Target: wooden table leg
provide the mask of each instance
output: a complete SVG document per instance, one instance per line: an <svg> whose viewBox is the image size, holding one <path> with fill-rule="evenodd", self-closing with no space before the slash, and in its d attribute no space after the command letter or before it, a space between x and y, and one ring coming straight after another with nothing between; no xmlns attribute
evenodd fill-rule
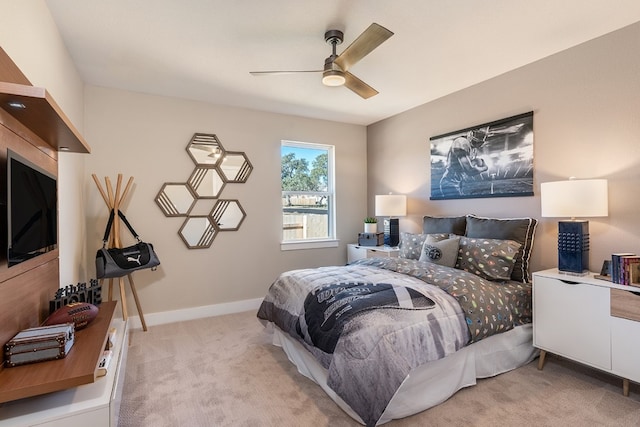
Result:
<svg viewBox="0 0 640 427"><path fill-rule="evenodd" d="M126 299L126 294L125 289L124 278L120 276L119 280L120 294L122 312L123 316L123 320L127 320L128 318Z"/></svg>
<svg viewBox="0 0 640 427"><path fill-rule="evenodd" d="M623 395L627 397L629 396L629 380L625 378L623 380Z"/></svg>
<svg viewBox="0 0 640 427"><path fill-rule="evenodd" d="M538 370L542 370L544 365L546 355L546 351L545 350L541 350L540 353L538 365Z"/></svg>
<svg viewBox="0 0 640 427"><path fill-rule="evenodd" d="M108 301L113 301L113 278L109 278L108 281ZM103 283L104 281L104 279L100 279L102 280Z"/></svg>
<svg viewBox="0 0 640 427"><path fill-rule="evenodd" d="M131 274L127 275L134 299L142 325L144 331L147 331L147 328L143 313L138 297L134 282L132 278Z"/></svg>

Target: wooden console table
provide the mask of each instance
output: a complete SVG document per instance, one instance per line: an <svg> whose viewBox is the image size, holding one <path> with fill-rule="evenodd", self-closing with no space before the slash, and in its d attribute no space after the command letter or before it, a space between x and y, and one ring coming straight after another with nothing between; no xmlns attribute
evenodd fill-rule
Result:
<svg viewBox="0 0 640 427"><path fill-rule="evenodd" d="M98 316L87 327L76 332L74 344L67 356L62 359L19 366L11 368L4 368L0 373L0 403L7 402L27 397L35 396L94 382L96 377L96 368L106 344L107 336L116 306L116 300L100 303Z"/></svg>

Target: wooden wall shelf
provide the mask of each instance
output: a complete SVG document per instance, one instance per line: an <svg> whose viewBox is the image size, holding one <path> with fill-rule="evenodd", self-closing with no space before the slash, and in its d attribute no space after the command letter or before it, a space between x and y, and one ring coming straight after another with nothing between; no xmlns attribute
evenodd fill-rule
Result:
<svg viewBox="0 0 640 427"><path fill-rule="evenodd" d="M81 153L90 153L90 147L68 118L45 89L33 86L4 82L0 82L0 107L6 111L50 145L57 151L67 151ZM14 103L23 107L12 107Z"/></svg>
<svg viewBox="0 0 640 427"><path fill-rule="evenodd" d="M114 313L117 302L112 301L100 303L98 316L87 327L76 332L74 344L68 355L63 359L36 363L9 368L5 368L0 371L0 403L44 394L94 382L96 377L96 368L105 346L108 332Z"/></svg>

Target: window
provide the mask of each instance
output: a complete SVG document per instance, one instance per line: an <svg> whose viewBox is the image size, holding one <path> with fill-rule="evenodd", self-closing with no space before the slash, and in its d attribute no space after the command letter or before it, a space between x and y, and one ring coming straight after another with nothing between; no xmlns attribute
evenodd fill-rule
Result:
<svg viewBox="0 0 640 427"><path fill-rule="evenodd" d="M283 219L282 224L282 249L298 249L333 246L337 246L335 236L334 158L334 146L318 144L288 141L281 141L281 178Z"/></svg>

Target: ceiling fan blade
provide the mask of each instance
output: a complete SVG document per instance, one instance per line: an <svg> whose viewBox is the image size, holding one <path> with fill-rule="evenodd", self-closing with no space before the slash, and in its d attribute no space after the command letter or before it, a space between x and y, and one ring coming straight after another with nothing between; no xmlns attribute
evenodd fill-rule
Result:
<svg viewBox="0 0 640 427"><path fill-rule="evenodd" d="M253 71L249 72L250 74L254 76L275 75L293 74L298 73L320 73L324 71L325 70L292 70L290 71Z"/></svg>
<svg viewBox="0 0 640 427"><path fill-rule="evenodd" d="M375 49L394 34L394 33L376 23L373 23L361 34L335 59L334 63L338 65L343 71L347 71L352 66Z"/></svg>
<svg viewBox="0 0 640 427"><path fill-rule="evenodd" d="M379 92L349 72L344 73L345 78L345 82L344 86L351 90L363 98L367 99L378 94Z"/></svg>

